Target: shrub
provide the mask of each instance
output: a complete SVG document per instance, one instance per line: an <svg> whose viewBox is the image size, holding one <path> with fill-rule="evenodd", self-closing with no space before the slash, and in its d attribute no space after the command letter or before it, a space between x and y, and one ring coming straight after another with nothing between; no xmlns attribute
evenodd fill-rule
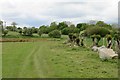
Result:
<svg viewBox="0 0 120 80"><path fill-rule="evenodd" d="M80 39L78 38L76 38L76 43L79 47L80 45L79 42L80 44Z"/></svg>
<svg viewBox="0 0 120 80"><path fill-rule="evenodd" d="M39 29L38 34L40 37L42 34L42 33Z"/></svg>
<svg viewBox="0 0 120 80"><path fill-rule="evenodd" d="M107 37L107 38L108 43L111 39L112 41L112 36L110 35L105 36Z"/></svg>
<svg viewBox="0 0 120 80"><path fill-rule="evenodd" d="M21 29L17 31L21 34L19 35L22 35L22 29Z"/></svg>
<svg viewBox="0 0 120 80"><path fill-rule="evenodd" d="M95 34L96 35L100 35L102 37L107 36L105 35L110 34L110 31L107 29L103 27L90 27L92 28L87 28L85 32L86 32L87 36L94 35Z"/></svg>
<svg viewBox="0 0 120 80"><path fill-rule="evenodd" d="M96 35L96 39L97 39L96 45L98 45L99 41L100 41L101 37L100 35Z"/></svg>
<svg viewBox="0 0 120 80"><path fill-rule="evenodd" d="M48 35L49 37L56 38L60 38L61 37L61 33L57 30L55 30L51 31Z"/></svg>
<svg viewBox="0 0 120 80"><path fill-rule="evenodd" d="M120 35L119 34L115 34L114 36L114 40L120 40Z"/></svg>
<svg viewBox="0 0 120 80"><path fill-rule="evenodd" d="M33 32L31 28L28 28L27 31L27 36L32 36Z"/></svg>
<svg viewBox="0 0 120 80"><path fill-rule="evenodd" d="M23 35L26 36L32 36L33 32L31 28L27 28L23 30Z"/></svg>
<svg viewBox="0 0 120 80"><path fill-rule="evenodd" d="M8 30L3 30L2 34L3 32L4 35L2 36L6 36L7 33L8 35Z"/></svg>
<svg viewBox="0 0 120 80"><path fill-rule="evenodd" d="M63 29L61 30L63 31L61 31L63 35L68 35L70 33L79 33L79 29L75 27L67 27Z"/></svg>
<svg viewBox="0 0 120 80"><path fill-rule="evenodd" d="M99 40L100 42L101 36L99 35L92 35L91 37L93 42L93 46L98 46ZM95 42L95 40L96 40L96 41Z"/></svg>
<svg viewBox="0 0 120 80"><path fill-rule="evenodd" d="M73 34L71 33L69 33L68 36L71 42L72 40L73 42Z"/></svg>

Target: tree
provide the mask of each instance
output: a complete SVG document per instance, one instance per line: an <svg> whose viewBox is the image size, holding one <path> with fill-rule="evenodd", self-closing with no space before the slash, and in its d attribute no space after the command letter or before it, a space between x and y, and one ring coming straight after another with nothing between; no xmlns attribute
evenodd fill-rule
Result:
<svg viewBox="0 0 120 80"><path fill-rule="evenodd" d="M79 29L81 29L82 25L82 23L79 23L79 25L78 23L76 27Z"/></svg>
<svg viewBox="0 0 120 80"><path fill-rule="evenodd" d="M10 31L13 31L13 27L11 26L7 26L6 29Z"/></svg>
<svg viewBox="0 0 120 80"><path fill-rule="evenodd" d="M95 24L97 25L95 26L102 27L109 29L112 29L112 26L109 24L104 23L104 21L99 21Z"/></svg>
<svg viewBox="0 0 120 80"><path fill-rule="evenodd" d="M99 35L92 35L91 37L93 42L93 46L99 46L99 44L98 44L101 38L101 36Z"/></svg>
<svg viewBox="0 0 120 80"><path fill-rule="evenodd" d="M104 21L98 21L96 24L97 26L102 27L105 25Z"/></svg>
<svg viewBox="0 0 120 80"><path fill-rule="evenodd" d="M42 33L39 29L38 34L40 37L42 34Z"/></svg>
<svg viewBox="0 0 120 80"><path fill-rule="evenodd" d="M20 34L21 36L22 34L22 28L18 27L17 30Z"/></svg>
<svg viewBox="0 0 120 80"><path fill-rule="evenodd" d="M47 34L51 31L49 27L44 25L43 25L39 27L39 30L42 32L40 33Z"/></svg>
<svg viewBox="0 0 120 80"><path fill-rule="evenodd" d="M69 33L68 36L71 43L73 40L73 33Z"/></svg>
<svg viewBox="0 0 120 80"><path fill-rule="evenodd" d="M32 28L28 28L24 27L23 31L23 35L26 36L32 36L33 33Z"/></svg>
<svg viewBox="0 0 120 80"><path fill-rule="evenodd" d="M3 30L3 34L5 35L2 36L6 36L8 34L8 30Z"/></svg>
<svg viewBox="0 0 120 80"><path fill-rule="evenodd" d="M71 27L69 28L75 28L75 25L73 24L69 26Z"/></svg>
<svg viewBox="0 0 120 80"><path fill-rule="evenodd" d="M11 24L13 27L13 31L16 31L16 27L17 23L16 22L12 22Z"/></svg>
<svg viewBox="0 0 120 80"><path fill-rule="evenodd" d="M56 38L60 38L61 36L61 35L60 31L56 30L54 30L48 34L50 36L48 37Z"/></svg>
<svg viewBox="0 0 120 80"><path fill-rule="evenodd" d="M52 22L50 25L51 32L52 31L58 29L57 24L56 22Z"/></svg>
<svg viewBox="0 0 120 80"><path fill-rule="evenodd" d="M63 30L63 29L68 27L68 26L65 22L61 22L58 24L58 28L59 30Z"/></svg>
<svg viewBox="0 0 120 80"><path fill-rule="evenodd" d="M78 38L76 38L76 42L77 46L80 46L80 39Z"/></svg>
<svg viewBox="0 0 120 80"><path fill-rule="evenodd" d="M23 32L24 37L26 34L27 36L27 27L24 27L22 32Z"/></svg>
<svg viewBox="0 0 120 80"><path fill-rule="evenodd" d="M78 23L76 27L80 30L78 31L82 31L88 28L90 26L88 24L84 23L79 23L79 25Z"/></svg>
<svg viewBox="0 0 120 80"><path fill-rule="evenodd" d="M87 28L85 32L86 32L87 36L94 35L94 34L97 35L101 35L99 36L104 37L108 34L110 34L110 33L109 29L107 29L103 27L96 27L98 26L94 27Z"/></svg>
<svg viewBox="0 0 120 80"><path fill-rule="evenodd" d="M38 28L32 27L33 34L34 33L38 33Z"/></svg>
<svg viewBox="0 0 120 80"><path fill-rule="evenodd" d="M32 36L33 32L31 28L28 28L27 31L27 36Z"/></svg>
<svg viewBox="0 0 120 80"><path fill-rule="evenodd" d="M3 21L0 20L0 31L1 29L3 33Z"/></svg>
<svg viewBox="0 0 120 80"><path fill-rule="evenodd" d="M79 33L79 29L75 27L71 26L73 27L68 27L64 28L61 32L62 34L67 35L70 33Z"/></svg>

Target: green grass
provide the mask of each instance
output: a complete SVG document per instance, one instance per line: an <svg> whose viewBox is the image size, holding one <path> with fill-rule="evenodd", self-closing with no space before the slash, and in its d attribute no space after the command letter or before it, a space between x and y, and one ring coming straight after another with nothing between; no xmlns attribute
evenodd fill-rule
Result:
<svg viewBox="0 0 120 80"><path fill-rule="evenodd" d="M3 50L2 57L3 63L2 68L3 72L2 74L4 78L54 78L52 77L57 78L117 78L118 76L118 71L117 60L113 60L105 61L104 62L99 59L98 53L94 52L89 49L81 47L70 47L62 43L65 39L67 37L63 36L64 38L60 40L54 40L54 39L43 41L45 40L38 41L40 42L7 42L3 43ZM86 39L86 45L91 45L92 43L90 39Z"/></svg>
<svg viewBox="0 0 120 80"><path fill-rule="evenodd" d="M0 43L0 80L2 77L2 43Z"/></svg>

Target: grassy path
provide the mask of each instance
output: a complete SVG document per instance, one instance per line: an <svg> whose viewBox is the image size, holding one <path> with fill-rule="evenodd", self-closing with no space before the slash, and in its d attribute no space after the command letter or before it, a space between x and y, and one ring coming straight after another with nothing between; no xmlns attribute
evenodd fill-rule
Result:
<svg viewBox="0 0 120 80"><path fill-rule="evenodd" d="M13 42L3 43L3 54L2 52L3 60L3 69L2 67L3 73L3 77L8 78L47 78L56 77L69 78L67 77L76 78L96 78L96 77L100 78L104 77L105 78L113 78L118 76L117 73L117 60L113 60L105 62L100 61L100 60L97 53L85 48L80 47L76 48L71 48L67 46L66 46L60 41L41 41L39 42Z"/></svg>
<svg viewBox="0 0 120 80"><path fill-rule="evenodd" d="M23 65L21 69L20 74L18 77L22 77L26 74L27 74L26 78L27 76L29 78L31 74L29 74L29 71L33 72L36 76L41 77L43 76L43 72L42 74L43 71L40 70L43 68L40 68L41 66L38 59L36 54L38 53L39 47L40 46L36 46L32 49L31 53L29 53L25 60L22 64ZM34 69L29 70L29 67L32 67ZM26 72L26 70L27 70L27 71ZM37 72L37 73L36 74L36 72Z"/></svg>

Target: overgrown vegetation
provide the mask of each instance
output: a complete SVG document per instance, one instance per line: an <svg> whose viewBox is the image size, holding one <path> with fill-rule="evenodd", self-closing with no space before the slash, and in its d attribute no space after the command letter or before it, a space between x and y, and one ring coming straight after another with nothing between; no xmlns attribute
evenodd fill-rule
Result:
<svg viewBox="0 0 120 80"><path fill-rule="evenodd" d="M73 34L77 33L78 34L84 31L84 36L89 37L93 35L101 35L99 36L104 37L109 34L113 36L114 38L114 34L118 34L119 32L118 28L114 27L112 27L112 25L105 23L102 21L97 21L97 22L93 24L92 22L92 24L86 23L79 23L75 26L74 24L69 24L66 22L61 22L57 24L56 22L52 22L51 24L46 26L47 25L43 25L38 28L34 27L29 28L25 27L21 28L22 27L16 27L16 25L19 25L15 22L13 22L12 21L11 26L7 26L5 27L4 28L3 23L4 22L0 21L1 23L1 27L3 31L3 35L4 33L3 37L8 36L6 35L10 32L8 31L18 32L20 35L25 36L29 36L33 37L33 34L37 34L41 36L43 34L47 34L55 30L59 30L60 31L62 35L68 35L70 33L75 33Z"/></svg>
<svg viewBox="0 0 120 80"><path fill-rule="evenodd" d="M60 38L61 36L61 35L60 31L56 30L53 31L48 34L50 36L48 37L55 38Z"/></svg>

